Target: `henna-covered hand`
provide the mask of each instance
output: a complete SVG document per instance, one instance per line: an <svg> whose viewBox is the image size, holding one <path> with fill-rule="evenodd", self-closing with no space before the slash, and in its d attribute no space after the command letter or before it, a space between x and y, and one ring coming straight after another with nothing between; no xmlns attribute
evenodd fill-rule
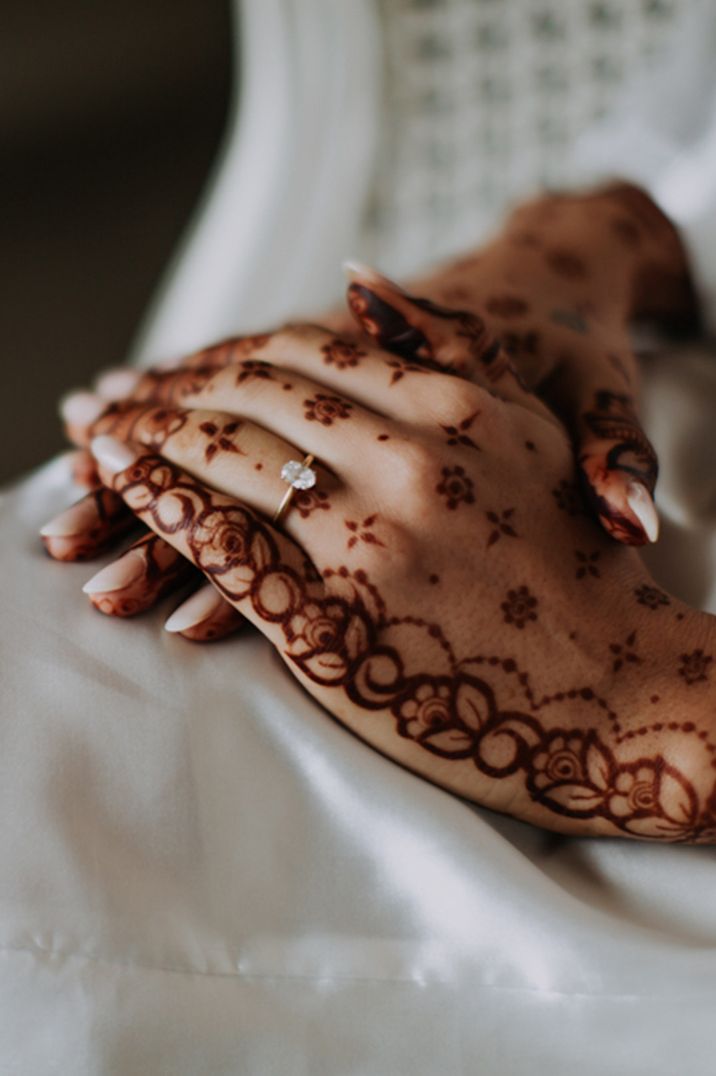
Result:
<svg viewBox="0 0 716 1076"><path fill-rule="evenodd" d="M694 843L716 841L716 737L712 733L716 694L714 619L684 606L652 584L635 550L612 541L589 516L576 483L572 448L563 430L551 417L500 398L475 383L426 367L393 383L393 357L370 344L356 366L328 363L314 376L329 333L305 327L286 331L261 376L241 380L241 363L219 367L186 392L183 371L155 376L154 403L119 405L95 424L94 448L102 479L159 538L192 562L231 607L261 630L305 688L348 728L388 756L446 789L499 811L563 833L624 836ZM286 513L280 530L268 522L282 495L281 463L313 453L327 509ZM308 416L306 401L331 400L328 424Z"/></svg>

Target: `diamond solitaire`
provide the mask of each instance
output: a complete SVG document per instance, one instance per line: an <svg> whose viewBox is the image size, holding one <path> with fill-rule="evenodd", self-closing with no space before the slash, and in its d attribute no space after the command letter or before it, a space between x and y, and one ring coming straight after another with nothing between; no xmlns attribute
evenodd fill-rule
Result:
<svg viewBox="0 0 716 1076"><path fill-rule="evenodd" d="M300 491L311 489L316 483L316 472L304 461L290 460L284 464L281 470L281 478L287 483L295 489Z"/></svg>

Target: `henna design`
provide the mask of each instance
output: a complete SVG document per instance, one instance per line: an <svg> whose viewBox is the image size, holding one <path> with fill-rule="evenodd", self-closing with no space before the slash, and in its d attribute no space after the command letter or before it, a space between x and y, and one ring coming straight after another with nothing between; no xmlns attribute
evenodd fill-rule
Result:
<svg viewBox="0 0 716 1076"><path fill-rule="evenodd" d="M616 712L589 686L573 686L539 698L513 658L482 654L458 659L438 626L414 617L388 617L384 601L363 570L351 572L344 566L323 571L323 581L330 581L334 592L318 598L312 587L320 578L307 562L298 570L282 560L273 530L248 509L232 503L203 488L158 457L145 457L117 479L118 491L162 533L183 531L192 556L221 592L232 601L250 601L255 618L271 624L285 639L285 656L307 680L324 688L340 689L354 706L369 713L392 715L397 733L434 755L447 760L469 760L481 774L497 779L522 774L530 799L554 814L575 819L603 819L625 834L685 842L710 841L716 834L716 792L701 805L691 781L660 755L620 758L620 744L649 732L647 726L621 733ZM440 643L445 669L408 672L398 648L384 632L405 624L424 631ZM590 710L610 721L615 735L611 746L595 728L581 727ZM691 722L670 722L669 727L707 739ZM499 675L514 678L501 707ZM567 728L555 723L560 707L567 708ZM541 721L543 713L554 723L547 728ZM716 746L705 742L703 748L713 754Z"/></svg>
<svg viewBox="0 0 716 1076"><path fill-rule="evenodd" d="M317 393L315 399L304 400L305 418L310 421L317 421L326 426L330 426L336 420L349 418L353 405L336 396Z"/></svg>
<svg viewBox="0 0 716 1076"><path fill-rule="evenodd" d="M563 478L556 489L552 490L553 495L559 508L571 516L584 515L588 515L582 494L577 484Z"/></svg>
<svg viewBox="0 0 716 1076"><path fill-rule="evenodd" d="M274 380L271 364L263 360L245 360L238 364L240 371L236 379L236 384L239 385L247 381L255 379Z"/></svg>
<svg viewBox="0 0 716 1076"><path fill-rule="evenodd" d="M645 584L633 590L638 602L653 611L662 606L670 605L670 599L663 591L656 587Z"/></svg>
<svg viewBox="0 0 716 1076"><path fill-rule="evenodd" d="M633 411L633 401L631 396L602 389L595 394L594 408L583 416L585 422L595 437L616 442L606 455L607 469L619 469L639 478L652 492L658 473L658 463L655 451L643 431Z"/></svg>
<svg viewBox="0 0 716 1076"><path fill-rule="evenodd" d="M271 339L272 334L267 333L228 338L197 352L186 360L184 365L188 367L199 367L209 365L220 368L237 363L242 359L252 355L266 346Z"/></svg>
<svg viewBox="0 0 716 1076"><path fill-rule="evenodd" d="M93 435L104 434L112 435L121 439L139 441L151 450L160 451L169 438L184 428L191 414L190 409L177 409L169 410L165 407L149 405L139 406L123 402L111 405L92 427Z"/></svg>
<svg viewBox="0 0 716 1076"><path fill-rule="evenodd" d="M481 411L477 410L456 425L441 425L441 429L448 435L447 444L451 446L458 445L462 445L480 451L480 448L465 431L470 429L475 419L480 415Z"/></svg>
<svg viewBox="0 0 716 1076"><path fill-rule="evenodd" d="M679 674L685 681L687 685L691 685L703 681L707 680L710 670L709 666L713 663L713 657L704 653L702 649L697 649L689 654L682 654L680 658L681 664L679 670Z"/></svg>
<svg viewBox="0 0 716 1076"><path fill-rule="evenodd" d="M74 512L77 520L77 534L62 537L42 536L42 542L49 556L56 560L66 562L79 562L93 557L136 525L136 521L120 497L113 491L103 486L92 490L68 509L67 513Z"/></svg>
<svg viewBox="0 0 716 1076"><path fill-rule="evenodd" d="M414 364L405 362L399 359L392 359L390 360L384 360L385 364L394 370L390 383L391 386L399 381L408 373L427 373L424 367Z"/></svg>
<svg viewBox="0 0 716 1076"><path fill-rule="evenodd" d="M292 506L299 511L301 518L307 518L316 510L330 510L329 496L327 492L322 490L317 490L315 487L308 490L296 491L292 500Z"/></svg>
<svg viewBox="0 0 716 1076"><path fill-rule="evenodd" d="M523 355L535 357L539 354L540 334L532 329L523 333L509 332L500 333L500 337L504 349L511 357L519 355Z"/></svg>
<svg viewBox="0 0 716 1076"><path fill-rule="evenodd" d="M613 666L613 670L616 674L626 663L642 663L642 659L638 655L633 648L636 641L636 631L632 631L622 644L614 643L610 645L609 649L614 656Z"/></svg>
<svg viewBox="0 0 716 1076"><path fill-rule="evenodd" d="M220 428L213 422L207 421L200 424L198 428L210 438L209 443L205 449L205 461L209 463L218 452L223 452L246 455L244 451L238 448L231 439L231 435L235 434L242 424L238 419L226 423Z"/></svg>
<svg viewBox="0 0 716 1076"><path fill-rule="evenodd" d="M587 268L584 262L579 256L568 250L561 248L553 248L545 253L545 262L552 271L566 279L575 280L581 280L587 277Z"/></svg>
<svg viewBox="0 0 716 1076"><path fill-rule="evenodd" d="M465 471L463 467L458 465L452 468L442 467L442 480L435 489L438 493L446 497L447 508L455 511L460 503L473 504L475 499L473 494L474 484Z"/></svg>
<svg viewBox="0 0 716 1076"><path fill-rule="evenodd" d="M520 537L509 522L514 513L515 508L510 508L503 511L499 514L493 511L489 511L485 512L487 519L495 526L488 537L487 548L491 547L495 543L504 535L512 537Z"/></svg>
<svg viewBox="0 0 716 1076"><path fill-rule="evenodd" d="M357 366L362 358L368 353L352 343L337 337L321 347L321 351L324 356L324 362L329 365L335 365L338 370Z"/></svg>
<svg viewBox="0 0 716 1076"><path fill-rule="evenodd" d="M134 543L126 552L135 551L141 555L143 567L141 574L120 590L107 593L98 592L90 595L90 602L101 612L107 615L130 617L144 611L190 577L194 571L193 566L177 551L157 534L151 532Z"/></svg>
<svg viewBox="0 0 716 1076"><path fill-rule="evenodd" d="M488 298L485 305L488 312L495 316L503 318L510 318L522 316L529 312L529 305L525 299L515 296L505 295L503 296L496 296Z"/></svg>
<svg viewBox="0 0 716 1076"><path fill-rule="evenodd" d="M371 528L373 527L377 518L377 514L372 514L360 523L352 520L345 520L345 525L352 534L347 543L347 548L351 549L360 541L368 544L372 544L384 547L386 545L376 537Z"/></svg>
<svg viewBox="0 0 716 1076"><path fill-rule="evenodd" d="M512 624L521 631L527 623L538 619L536 611L538 600L532 595L527 586L523 585L516 589L509 590L506 599L501 605L505 623Z"/></svg>
<svg viewBox="0 0 716 1076"><path fill-rule="evenodd" d="M537 452L536 446L534 442L530 440L523 442L526 449L531 452Z"/></svg>
<svg viewBox="0 0 716 1076"><path fill-rule="evenodd" d="M575 555L578 563L576 574L576 579L582 579L588 576L599 578L601 574L598 565L601 555L599 551L589 553L585 553L581 551L575 551Z"/></svg>
<svg viewBox="0 0 716 1076"><path fill-rule="evenodd" d="M460 304L471 301L471 293L469 289L462 285L453 285L444 288L440 294L440 298L445 302L452 304Z"/></svg>

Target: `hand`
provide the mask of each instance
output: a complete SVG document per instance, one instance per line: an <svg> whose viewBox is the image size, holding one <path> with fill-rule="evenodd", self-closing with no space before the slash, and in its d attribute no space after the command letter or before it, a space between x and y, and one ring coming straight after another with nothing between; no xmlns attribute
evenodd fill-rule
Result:
<svg viewBox="0 0 716 1076"><path fill-rule="evenodd" d="M246 360L209 373L187 392L185 371L162 375L160 390L168 400L182 384L182 407L126 404L100 421L114 432L93 441L101 478L155 534L195 565L234 608L262 631L303 686L350 730L407 768L470 800L559 832L617 835L688 842L716 840L710 718L716 700L712 676L716 641L713 618L689 610L653 584L634 550L612 541L589 519L577 488L571 447L560 426L536 409L500 399L475 384L366 347L355 366L324 364L320 381L313 376L328 334L304 327L285 333L272 361ZM277 527L269 522L286 488L278 477L284 461L315 454L318 483L304 501L296 500Z"/></svg>

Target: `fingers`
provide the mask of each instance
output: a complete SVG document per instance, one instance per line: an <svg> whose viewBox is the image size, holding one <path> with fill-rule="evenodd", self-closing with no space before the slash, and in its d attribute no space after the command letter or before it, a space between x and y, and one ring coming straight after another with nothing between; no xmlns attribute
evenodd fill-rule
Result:
<svg viewBox="0 0 716 1076"><path fill-rule="evenodd" d="M204 573L218 590L277 646L286 643L288 625L308 595L320 598L324 594L322 580L302 549L293 541L233 498L215 492L185 472L158 456L144 454L141 446L122 443L111 437L98 437L93 443L93 452L98 461L103 482L114 489L138 517Z"/></svg>
<svg viewBox="0 0 716 1076"><path fill-rule="evenodd" d="M587 495L601 524L610 535L624 544L639 545L657 541L659 529L658 517L652 496L658 473L657 456L639 421L634 397L630 390L637 377L633 359L627 355L623 361L598 349L592 351L582 350L563 362L550 388L553 401L572 433Z"/></svg>
<svg viewBox="0 0 716 1076"><path fill-rule="evenodd" d="M110 489L100 488L91 492L43 526L40 533L47 552L54 559L62 561L81 561L95 556L119 537L127 533L137 523L127 510L121 498Z"/></svg>
<svg viewBox="0 0 716 1076"><path fill-rule="evenodd" d="M181 635L190 640L200 642L220 640L234 633L246 626L246 619L210 583L200 588L174 611L165 623L164 627L169 633Z"/></svg>
<svg viewBox="0 0 716 1076"><path fill-rule="evenodd" d="M554 423L554 416L523 384L506 350L479 315L438 305L430 300L410 295L398 285L372 270L354 263L346 263L346 271L350 281L347 293L348 305L362 328L384 348L416 362L429 364L458 374L483 386L503 399L517 404Z"/></svg>
<svg viewBox="0 0 716 1076"><path fill-rule="evenodd" d="M640 545L658 540L659 522L652 495L658 472L656 453L645 434L633 409L631 397L608 390L600 390L594 394L588 409L580 414L579 464L600 521L609 534L625 544Z"/></svg>
<svg viewBox="0 0 716 1076"><path fill-rule="evenodd" d="M138 540L118 559L103 568L84 585L83 589L96 609L108 615L124 617L133 616L150 608L165 595L189 579L193 573L191 565L170 545L153 533L149 533Z"/></svg>

